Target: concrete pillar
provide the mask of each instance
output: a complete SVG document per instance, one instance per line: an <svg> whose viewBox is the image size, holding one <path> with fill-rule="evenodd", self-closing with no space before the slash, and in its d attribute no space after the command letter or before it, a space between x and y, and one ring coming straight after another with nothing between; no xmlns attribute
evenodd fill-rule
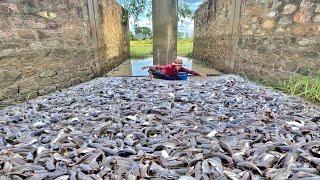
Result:
<svg viewBox="0 0 320 180"><path fill-rule="evenodd" d="M152 0L152 10L153 32L153 58L155 64L164 64L171 63L177 56L177 35L178 13L178 0Z"/></svg>

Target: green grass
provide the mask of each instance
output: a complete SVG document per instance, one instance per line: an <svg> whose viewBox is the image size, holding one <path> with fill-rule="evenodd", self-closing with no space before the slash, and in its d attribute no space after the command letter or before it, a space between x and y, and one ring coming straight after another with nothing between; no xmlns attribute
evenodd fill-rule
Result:
<svg viewBox="0 0 320 180"><path fill-rule="evenodd" d="M288 82L284 83L283 89L287 92L291 94L291 95L295 95L303 97L307 99L308 100L315 102L320 103L320 74L316 77L309 77L305 76L297 78L290 78L290 80Z"/></svg>
<svg viewBox="0 0 320 180"><path fill-rule="evenodd" d="M130 41L130 47L131 57L134 58L140 59L141 58L145 58L151 56L152 56L152 50L153 52L152 44L152 40L139 40L135 41Z"/></svg>
<svg viewBox="0 0 320 180"><path fill-rule="evenodd" d="M320 72L316 77L312 76L308 76L292 77L287 81L280 83L272 83L262 82L262 84L272 87L272 88L280 90L291 95L298 96L304 98L309 101L320 104Z"/></svg>
<svg viewBox="0 0 320 180"><path fill-rule="evenodd" d="M177 54L180 56L185 56L190 57L192 56L193 46L193 40L191 39L180 39L179 41L178 39L177 50Z"/></svg>
<svg viewBox="0 0 320 180"><path fill-rule="evenodd" d="M139 58L144 58L152 56L152 50L153 52L152 44L152 40L138 40L136 41L130 41L130 45L131 57L134 58L141 59ZM181 39L179 40L178 41L177 50L177 54L180 56L186 56L190 57L192 54L193 47L193 43L192 39Z"/></svg>

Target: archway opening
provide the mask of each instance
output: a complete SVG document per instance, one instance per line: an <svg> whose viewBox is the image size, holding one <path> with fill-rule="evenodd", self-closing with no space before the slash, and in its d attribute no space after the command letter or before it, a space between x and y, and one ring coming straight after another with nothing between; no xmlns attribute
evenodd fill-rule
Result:
<svg viewBox="0 0 320 180"><path fill-rule="evenodd" d="M110 76L147 76L148 74L146 70L142 71L140 67L161 64L168 64L178 57L182 59L186 68L198 70L210 75L217 75L218 73L215 69L203 67L203 65L196 60L192 59L194 26L194 15L196 11L203 2L203 0L131 0L117 0L121 5L127 9L129 13L130 45L131 58L126 62L107 75Z"/></svg>

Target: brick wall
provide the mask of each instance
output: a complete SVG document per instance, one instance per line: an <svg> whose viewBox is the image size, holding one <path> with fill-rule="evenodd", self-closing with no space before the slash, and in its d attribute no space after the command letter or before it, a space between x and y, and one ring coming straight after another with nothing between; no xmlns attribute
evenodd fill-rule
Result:
<svg viewBox="0 0 320 180"><path fill-rule="evenodd" d="M291 76L302 75L314 75L320 68L320 2L311 0L294 1L290 0L281 1L279 0L263 0L259 1L253 0L233 0L228 2L220 0L209 0L200 7L195 16L195 27L194 56L225 72L245 74L250 77L256 79L279 80L287 79Z"/></svg>
<svg viewBox="0 0 320 180"><path fill-rule="evenodd" d="M95 43L93 39L93 28L90 24L89 10L87 1L79 0L72 0L68 1L60 0L56 0L40 1L36 0L24 1L13 0L11 1L0 1L0 105L5 103L9 100L23 100L41 95L87 81L99 75L120 63L129 55L128 32L128 27L127 22L123 22L120 18L124 12L122 8L113 0L109 0L99 1L97 13L99 17L103 17L103 20L97 29L97 33L105 33L107 37L113 37L108 39L98 38L99 44ZM113 44L117 44L116 48Z"/></svg>

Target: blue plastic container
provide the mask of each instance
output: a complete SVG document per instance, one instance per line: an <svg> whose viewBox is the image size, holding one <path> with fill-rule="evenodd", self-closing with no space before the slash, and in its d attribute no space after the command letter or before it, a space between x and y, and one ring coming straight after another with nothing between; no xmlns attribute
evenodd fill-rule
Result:
<svg viewBox="0 0 320 180"><path fill-rule="evenodd" d="M178 72L178 76L180 80L188 80L188 73L184 72L180 72L179 74Z"/></svg>

